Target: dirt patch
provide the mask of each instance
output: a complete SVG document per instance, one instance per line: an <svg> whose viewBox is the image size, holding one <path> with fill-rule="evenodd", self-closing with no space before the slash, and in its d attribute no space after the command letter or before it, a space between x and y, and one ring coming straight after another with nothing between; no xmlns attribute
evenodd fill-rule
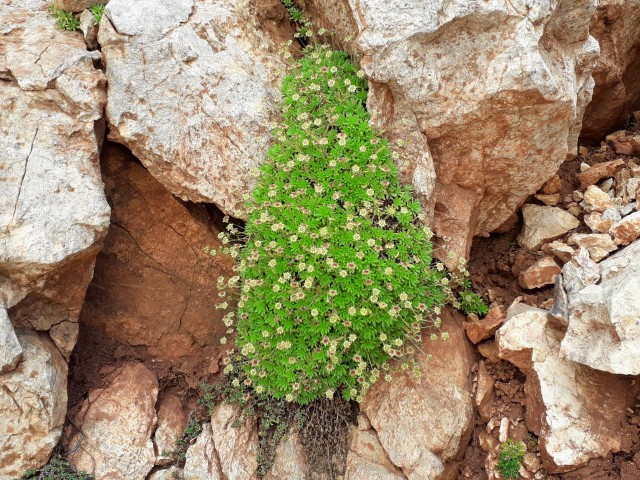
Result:
<svg viewBox="0 0 640 480"><path fill-rule="evenodd" d="M473 283L479 293L489 302L496 302L508 307L517 297L521 297L525 303L534 306L543 306L552 298L553 292L551 287L532 290L523 290L518 283L518 277L520 273L528 268L544 255L539 252L530 252L518 246L516 238L521 228L521 223L513 230L503 234L495 234L485 238L478 237L474 241L471 251L469 269Z"/></svg>

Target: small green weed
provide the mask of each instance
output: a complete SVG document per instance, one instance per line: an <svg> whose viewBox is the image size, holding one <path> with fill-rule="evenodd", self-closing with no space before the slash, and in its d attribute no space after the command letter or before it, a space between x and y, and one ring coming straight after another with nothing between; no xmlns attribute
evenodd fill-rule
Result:
<svg viewBox="0 0 640 480"><path fill-rule="evenodd" d="M93 17L94 22L96 25L99 24L104 13L105 8L105 4L95 4L88 8Z"/></svg>
<svg viewBox="0 0 640 480"><path fill-rule="evenodd" d="M76 31L80 30L80 23L79 21L72 12L68 12L61 10L57 10L52 2L50 6L50 13L56 20L56 24L59 30Z"/></svg>
<svg viewBox="0 0 640 480"><path fill-rule="evenodd" d="M39 470L27 470L19 480L95 480L94 475L78 471L64 458L60 456L54 456L50 459L49 463Z"/></svg>
<svg viewBox="0 0 640 480"><path fill-rule="evenodd" d="M526 445L521 441L516 441L509 439L502 444L498 459L497 469L500 473L503 479L516 479L520 477L519 471L522 457L526 454Z"/></svg>
<svg viewBox="0 0 640 480"><path fill-rule="evenodd" d="M178 466L183 467L185 463L187 451L193 440L198 437L202 430L202 426L200 422L194 419L190 419L181 438L176 442L176 446L173 450L166 452L162 452L162 456L170 458L172 462L177 464Z"/></svg>

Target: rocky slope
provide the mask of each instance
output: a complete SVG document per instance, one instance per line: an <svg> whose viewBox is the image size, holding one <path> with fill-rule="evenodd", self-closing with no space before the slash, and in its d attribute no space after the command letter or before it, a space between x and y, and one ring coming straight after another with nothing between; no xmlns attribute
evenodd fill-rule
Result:
<svg viewBox="0 0 640 480"><path fill-rule="evenodd" d="M393 141L403 180L413 185L428 213L427 220L445 240L446 249L469 255L474 283L493 306L483 320L448 311L442 317L451 339L427 344L434 361L419 353L425 375L418 381L402 374L371 389L350 432L345 479L412 479L499 478L496 469L501 442L509 438L527 443L521 474L525 478L640 479L639 343L640 305L640 116L630 116L640 100L637 78L640 25L638 2L579 0L508 2L305 0L305 9L316 23L337 30L336 42L357 57L369 77L368 106L373 122ZM217 245L222 214L243 217L242 197L253 188L252 172L263 160L278 107L282 66L278 43L294 33L279 2L192 0L157 3L110 0L99 26L83 13L84 33L58 31L44 0L11 0L0 8L0 480L9 480L46 463L57 443L75 466L95 474L97 479L256 479L258 437L255 418L233 429L234 408L217 407L189 447L183 469L167 456L195 411L200 382L217 379L225 327L216 311L216 277L230 271L230 263L206 258L201 248ZM301 439L293 433L280 447L269 478L307 478ZM56 6L81 13L87 4L59 0ZM578 136L591 148L578 147Z"/></svg>

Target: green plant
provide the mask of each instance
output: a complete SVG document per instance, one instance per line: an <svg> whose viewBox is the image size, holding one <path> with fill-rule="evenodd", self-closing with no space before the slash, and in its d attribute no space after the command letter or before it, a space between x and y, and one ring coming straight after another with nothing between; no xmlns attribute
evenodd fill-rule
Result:
<svg viewBox="0 0 640 480"><path fill-rule="evenodd" d="M67 12L62 10L56 9L53 3L50 6L50 13L56 20L57 29L71 31L76 31L80 30L80 23L79 21L72 12Z"/></svg>
<svg viewBox="0 0 640 480"><path fill-rule="evenodd" d="M522 457L526 454L526 445L521 441L517 441L509 439L501 445L500 452L498 458L497 470L499 471L503 479L516 479L520 477L519 471Z"/></svg>
<svg viewBox="0 0 640 480"><path fill-rule="evenodd" d="M302 404L339 393L346 399L361 401L366 390L381 377L391 381L390 362L398 360L400 367L421 374L412 355L421 347L422 329L433 327L432 338L438 338L439 315L445 303L477 310L481 304L476 295L463 290L460 303L455 291L467 285L464 275L449 275L441 263L432 261L431 231L421 224L422 212L409 187L400 185L389 143L370 127L365 105L367 92L363 73L349 61L347 53L334 51L326 46L306 47L303 57L294 64L283 81L283 122L273 130L276 141L270 150L248 206L249 218L244 231L231 224L220 236L226 253L239 260L238 276L217 279L224 296L227 290L240 289L237 311L228 311L224 318L230 335L237 330L236 344L241 355L242 382L260 394ZM227 297L218 307L227 310L234 306ZM230 363L225 369L228 374L234 367Z"/></svg>
<svg viewBox="0 0 640 480"><path fill-rule="evenodd" d="M28 470L20 478L20 480L93 480L95 479L94 475L78 471L64 458L58 455L54 455L50 460L49 463L39 470Z"/></svg>
<svg viewBox="0 0 640 480"><path fill-rule="evenodd" d="M95 24L99 24L104 13L105 8L105 4L94 4L88 8L91 13Z"/></svg>
<svg viewBox="0 0 640 480"><path fill-rule="evenodd" d="M190 419L181 438L177 441L174 449L167 452L162 452L162 456L170 458L172 462L176 463L182 467L186 460L186 453L193 440L196 439L202 430L202 426L200 422L194 419Z"/></svg>

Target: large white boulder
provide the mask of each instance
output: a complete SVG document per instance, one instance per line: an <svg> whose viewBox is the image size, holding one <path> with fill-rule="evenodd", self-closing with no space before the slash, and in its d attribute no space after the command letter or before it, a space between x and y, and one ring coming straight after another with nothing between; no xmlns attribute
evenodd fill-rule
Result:
<svg viewBox="0 0 640 480"><path fill-rule="evenodd" d="M105 198L98 161L99 128L106 97L105 75L93 65L96 55L87 51L81 34L59 31L48 11L48 2L24 0L0 4L0 79L0 133L0 304L9 309L12 321L18 326L46 330L56 325L69 334L75 329L66 324L76 322L87 285L91 278L95 257L108 227L110 210ZM75 343L75 337L64 341L62 335L54 339L66 357Z"/></svg>
<svg viewBox="0 0 640 480"><path fill-rule="evenodd" d="M250 0L231 2L220 0L185 0L157 2L146 1L110 0L102 20L98 39L101 46L109 85L106 114L110 127L109 138L128 146L151 173L174 194L185 200L214 203L233 216L244 216L243 195L251 192L254 183L251 172L262 163L267 152L271 122L277 120L282 64L276 52L276 46L261 29L253 15Z"/></svg>

